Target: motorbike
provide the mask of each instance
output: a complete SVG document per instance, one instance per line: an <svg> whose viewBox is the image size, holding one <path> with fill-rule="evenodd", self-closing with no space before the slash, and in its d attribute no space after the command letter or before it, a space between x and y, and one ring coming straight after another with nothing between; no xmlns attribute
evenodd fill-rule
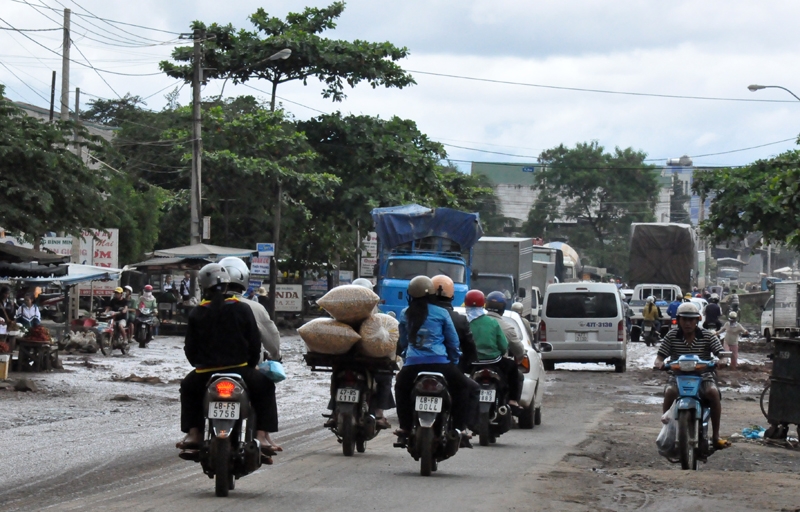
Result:
<svg viewBox="0 0 800 512"><path fill-rule="evenodd" d="M100 349L103 355L110 356L114 350L119 349L123 355L129 354L129 344L125 336L121 335L117 327L117 323L114 317L116 313L112 312L99 311L97 314L97 323L95 327L101 334L102 336L99 340Z"/></svg>
<svg viewBox="0 0 800 512"><path fill-rule="evenodd" d="M676 460L667 458L672 462L680 462L682 470L696 470L698 460L705 462L714 450L709 434L710 416L710 408L700 399L700 390L703 379L701 375L714 369L717 361L700 359L697 355L682 355L676 360L670 361L664 365L664 369L671 372L675 376L678 394L674 408L677 425L677 442L678 456ZM723 351L723 356L730 354Z"/></svg>
<svg viewBox="0 0 800 512"><path fill-rule="evenodd" d="M660 342L660 338L659 333L656 329L656 322L651 320L644 320L642 325L642 329L644 334L644 341L647 346L657 346Z"/></svg>
<svg viewBox="0 0 800 512"><path fill-rule="evenodd" d="M262 463L260 443L255 439L255 412L250 404L247 388L241 376L233 373L216 373L211 375L204 400L204 409L207 413L204 440L199 450L187 450L178 455L183 459L200 463L204 473L210 478L215 480L215 494L219 497L226 497L235 487L235 480L254 472L260 468Z"/></svg>
<svg viewBox="0 0 800 512"><path fill-rule="evenodd" d="M420 372L415 379L412 391L412 399L414 404L413 427L406 441L397 441L393 446L399 448L406 448L411 456L420 463L420 475L429 476L438 469L438 463L455 455L458 451L461 440L461 433L453 427L453 420L451 414L452 403L445 378L441 373L433 372Z"/></svg>
<svg viewBox="0 0 800 512"><path fill-rule="evenodd" d="M486 446L495 442L497 437L509 431L512 425L512 414L508 404L508 398L507 387L504 382L501 371L496 365L500 358L490 361L478 361L473 363L471 378L480 385L479 408L479 418L478 429L480 446Z"/></svg>
<svg viewBox="0 0 800 512"><path fill-rule="evenodd" d="M138 309L135 321L135 337L140 348L146 348L148 343L153 339L153 333L155 328L159 323L155 310L143 307Z"/></svg>

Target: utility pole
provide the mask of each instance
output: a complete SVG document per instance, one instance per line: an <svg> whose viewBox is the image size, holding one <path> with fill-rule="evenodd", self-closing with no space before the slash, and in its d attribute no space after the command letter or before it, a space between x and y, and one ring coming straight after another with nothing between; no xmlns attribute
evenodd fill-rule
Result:
<svg viewBox="0 0 800 512"><path fill-rule="evenodd" d="M61 121L69 121L69 75L70 69L69 65L71 40L70 35L70 9L64 9L63 32L62 55L62 78L60 114Z"/></svg>
<svg viewBox="0 0 800 512"><path fill-rule="evenodd" d="M202 151L201 128L201 84L203 80L202 71L202 44L205 38L205 30L195 29L193 33L194 48L193 59L194 70L192 82L193 94L193 106L192 123L193 129L191 191L191 200L190 243L193 245L201 243L201 214L202 210L201 199L201 157Z"/></svg>
<svg viewBox="0 0 800 512"><path fill-rule="evenodd" d="M54 118L54 102L56 83L56 71L53 71L52 73L51 92L50 99L49 122L52 123Z"/></svg>
<svg viewBox="0 0 800 512"><path fill-rule="evenodd" d="M80 107L80 88L76 86L75 101L75 110L74 108L75 116L74 143L75 153L79 159L82 159L82 148L80 144L81 138L79 134L80 128L80 119L79 115Z"/></svg>

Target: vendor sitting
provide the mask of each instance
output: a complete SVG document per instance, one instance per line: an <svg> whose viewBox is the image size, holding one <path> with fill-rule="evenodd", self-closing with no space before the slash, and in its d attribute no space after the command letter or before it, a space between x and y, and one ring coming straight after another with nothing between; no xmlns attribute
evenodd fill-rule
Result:
<svg viewBox="0 0 800 512"><path fill-rule="evenodd" d="M24 297L24 303L18 309L16 313L16 322L28 329L36 327L41 324L41 314L37 305L33 303L33 295L30 293L26 293Z"/></svg>

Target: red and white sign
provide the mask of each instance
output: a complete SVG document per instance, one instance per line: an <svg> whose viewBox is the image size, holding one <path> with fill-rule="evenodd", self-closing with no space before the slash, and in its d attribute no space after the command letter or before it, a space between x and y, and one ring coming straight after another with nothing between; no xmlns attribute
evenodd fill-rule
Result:
<svg viewBox="0 0 800 512"><path fill-rule="evenodd" d="M90 230L84 231L80 244L80 259L79 263L89 265L113 268L119 268L119 229L109 229L105 230ZM113 294L113 290L119 285L117 281L95 281L91 283L83 283L77 286L81 295L89 295L92 288L94 296L109 296Z"/></svg>

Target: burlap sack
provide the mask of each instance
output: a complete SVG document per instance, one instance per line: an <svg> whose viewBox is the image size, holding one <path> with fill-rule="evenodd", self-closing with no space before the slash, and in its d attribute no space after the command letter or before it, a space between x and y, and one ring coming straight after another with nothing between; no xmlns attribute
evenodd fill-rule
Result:
<svg viewBox="0 0 800 512"><path fill-rule="evenodd" d="M298 329L298 333L306 344L310 352L335 355L347 353L362 337L350 326L329 318L318 318L307 323Z"/></svg>
<svg viewBox="0 0 800 512"><path fill-rule="evenodd" d="M395 356L397 342L399 338L399 322L394 318L389 315L377 313L364 320L360 326L359 333L362 339L357 350L365 356L378 358L391 357Z"/></svg>
<svg viewBox="0 0 800 512"><path fill-rule="evenodd" d="M321 298L317 300L317 304L328 312L332 317L341 322L353 325L368 318L380 300L379 296L372 291L364 287L353 285L343 285L332 289Z"/></svg>

